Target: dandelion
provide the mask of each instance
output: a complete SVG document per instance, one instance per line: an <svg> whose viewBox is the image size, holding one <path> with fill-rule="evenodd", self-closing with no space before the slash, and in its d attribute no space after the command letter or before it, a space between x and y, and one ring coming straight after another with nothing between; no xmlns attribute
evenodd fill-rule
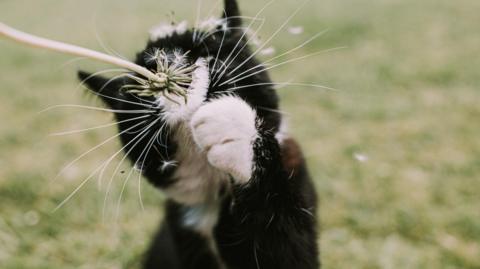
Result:
<svg viewBox="0 0 480 269"><path fill-rule="evenodd" d="M144 67L123 59L85 48L39 37L25 33L10 27L0 22L0 37L8 38L17 42L39 48L49 49L50 50L76 56L84 57L114 65L127 69L134 73L125 73L126 77L130 78L138 83L138 85L127 85L123 88L129 92L142 96L162 95L171 100L168 96L170 94L181 96L186 100L186 93L189 85L192 79L191 76L196 67L193 65L189 65L182 61L177 61L182 58L178 53L174 53L174 58L172 62L170 56L162 50L155 51L152 58L157 64L156 70L149 70Z"/></svg>

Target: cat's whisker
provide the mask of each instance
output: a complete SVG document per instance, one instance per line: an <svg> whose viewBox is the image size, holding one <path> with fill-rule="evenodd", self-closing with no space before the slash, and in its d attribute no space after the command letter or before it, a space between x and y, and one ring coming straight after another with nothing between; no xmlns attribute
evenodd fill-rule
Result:
<svg viewBox="0 0 480 269"><path fill-rule="evenodd" d="M67 196L61 203L56 206L52 212L53 213L55 213L57 211L67 203L82 187L92 178L101 167L101 166L96 169L85 179Z"/></svg>
<svg viewBox="0 0 480 269"><path fill-rule="evenodd" d="M79 186L72 191L53 211L54 212L55 212L68 202L93 176L101 169L103 175L103 172L112 160L121 152L132 142L135 141L135 138L127 144L114 154L106 161L104 162L91 173L86 179L81 182Z"/></svg>
<svg viewBox="0 0 480 269"><path fill-rule="evenodd" d="M112 100L119 101L119 102L131 104L145 107L146 109L150 109L155 108L159 105L157 103L143 99L138 98L136 95L131 95L135 98L140 101L148 103L149 104L145 104L137 102L129 101L122 99L102 94L101 93L107 86L115 80L126 76L125 74L121 74L121 75L114 76L104 83L102 87L97 91L93 92L94 95L98 96ZM87 78L84 81L91 77L92 77L96 74L92 74Z"/></svg>
<svg viewBox="0 0 480 269"><path fill-rule="evenodd" d="M124 74L119 74L121 75L117 75L109 79L103 84L101 88L94 92L92 93L95 95L99 96L113 100L120 101L120 102L129 103L137 105L141 105L143 104L141 104L137 102L133 102L110 96L102 94L101 93L104 89L117 79L124 78L128 75ZM81 85L84 85L87 80L95 76L95 74L92 74L85 79L81 81ZM143 105L143 106L149 107L150 106Z"/></svg>
<svg viewBox="0 0 480 269"><path fill-rule="evenodd" d="M227 64L224 68L223 70L214 83L213 86L215 86L225 74L230 66L234 61L243 51L248 45L250 41L256 38L258 33L262 28L265 22L265 20L261 21L260 25L255 31L252 35L251 33L250 36L247 41L246 41L242 47L236 54L233 58L229 60L228 57L225 61ZM244 31L244 34L248 34L251 30L252 29L248 28ZM238 41L240 42L243 38L243 37ZM232 53L236 50L235 49L231 51L233 52Z"/></svg>
<svg viewBox="0 0 480 269"><path fill-rule="evenodd" d="M213 78L214 82L213 86L215 86L225 74L228 69L233 62L238 56L248 45L251 40L254 39L257 34L262 28L265 22L266 21L262 21L259 26L256 30L247 41L232 59L229 58L233 55L233 54L243 39L246 34L251 30L250 25L243 33L242 37L238 40L236 45L229 55L228 56L224 61L226 63L223 68L223 71L221 68L215 72L216 77Z"/></svg>
<svg viewBox="0 0 480 269"><path fill-rule="evenodd" d="M134 169L132 168L123 183L119 197L117 201L116 211L116 215L115 219L118 220L120 213L120 208L121 202L125 189L130 177L132 174ZM152 146L149 146L149 145L154 143L156 134L162 130L159 129L153 137L152 135L152 137L145 148L141 153L139 156L139 157L136 162L140 161L140 160L145 153L144 161L142 162L145 162L145 160L148 155L149 149L148 150L146 149ZM140 175L142 174L140 173L139 173ZM140 176L139 176L140 178L142 177Z"/></svg>
<svg viewBox="0 0 480 269"><path fill-rule="evenodd" d="M208 47L205 43L206 42L201 41L203 42L199 42L205 47L207 54L207 59L211 58L210 51ZM207 65L209 64L207 61Z"/></svg>
<svg viewBox="0 0 480 269"><path fill-rule="evenodd" d="M123 149L124 149L140 136L146 131L151 131L148 129L160 120L158 119L156 119L152 122L148 123L142 128L138 131L134 133L125 133L128 134L139 134L133 138L129 143L122 148ZM99 184L101 187L102 183L103 175L105 171L106 170L102 170L101 174L99 176ZM133 146L123 158L122 157L122 162L134 148ZM140 142L143 137L135 144L135 146ZM119 167L121 163L116 167L118 168ZM115 175L112 175L112 179L113 177ZM116 174L116 173L117 172L113 173Z"/></svg>
<svg viewBox="0 0 480 269"><path fill-rule="evenodd" d="M51 184L58 179L57 178L61 175L69 168L79 160L90 153L97 149L116 138L125 133L147 122L147 120L145 120L133 126L128 128L121 132L101 142L101 143L86 151L69 163L63 168L58 173L50 182L50 184Z"/></svg>
<svg viewBox="0 0 480 269"><path fill-rule="evenodd" d="M223 33L221 41L220 46L217 52L212 70L215 72L216 70L216 66L219 59L220 54L223 48L224 43L227 31L227 29L223 29ZM225 9L223 9L223 11L225 18L223 19L222 20L228 21L229 17L228 18ZM213 79L212 75L216 74L211 72L211 79ZM236 16L234 17L238 17L240 16ZM223 64L223 61L222 62Z"/></svg>
<svg viewBox="0 0 480 269"><path fill-rule="evenodd" d="M309 0L305 0L292 14L288 17L287 18L280 26L263 44L253 53L246 59L232 70L230 73L234 73L236 71L248 62L254 57L261 51L262 51L265 46L274 38L275 38L280 31L290 22L305 5Z"/></svg>
<svg viewBox="0 0 480 269"><path fill-rule="evenodd" d="M145 104L137 102L129 101L122 99L102 94L101 93L107 86L115 80L126 76L123 74L121 75L115 76L111 78L106 82L104 84L99 90L93 93L95 95L106 98L112 100L118 101L124 103L132 104L145 107L146 108L151 109L152 107L158 105L153 102L144 99L140 99L135 95L131 95L133 96L139 100L149 103L150 105Z"/></svg>
<svg viewBox="0 0 480 269"><path fill-rule="evenodd" d="M141 104L145 105L156 106L154 107L158 106L158 102L157 101L153 101L147 100L144 98L140 98L139 96L132 94L131 96L139 101L140 102L132 102L135 104ZM144 102L148 104L144 104L141 102ZM180 84L182 83L177 83Z"/></svg>
<svg viewBox="0 0 480 269"><path fill-rule="evenodd" d="M218 6L219 7L222 2L222 0L217 0L213 6L212 4L212 8L211 6L210 10L206 16L203 17L207 18L213 16L213 14L216 10Z"/></svg>
<svg viewBox="0 0 480 269"><path fill-rule="evenodd" d="M231 16L223 18L222 17L221 21L225 21L229 19L233 19L238 18L242 19L251 20L262 21L266 19L262 18L259 18L248 16Z"/></svg>
<svg viewBox="0 0 480 269"><path fill-rule="evenodd" d="M270 59L263 62L263 64L266 64L274 61L275 60L294 52L304 47L313 41L322 36L330 30L328 29L322 30L324 31L319 32L304 42L294 48L287 51Z"/></svg>
<svg viewBox="0 0 480 269"><path fill-rule="evenodd" d="M54 70L61 70L70 65L79 61L85 60L89 58L85 57L76 57L66 61Z"/></svg>
<svg viewBox="0 0 480 269"><path fill-rule="evenodd" d="M205 40L211 36L216 34L217 33L222 32L226 33L229 30L245 30L248 28L244 27L228 27L228 29L227 30L221 29L210 32L204 32L200 39L201 41L199 42L204 42Z"/></svg>
<svg viewBox="0 0 480 269"><path fill-rule="evenodd" d="M123 184L122 187L119 197L117 201L116 216L116 221L117 223L120 213L120 206L124 191L129 180L133 173L134 169L134 167L132 167L127 175L126 179L125 179Z"/></svg>
<svg viewBox="0 0 480 269"><path fill-rule="evenodd" d="M278 109L274 109L261 106L256 107L261 110L263 110L276 113L286 116L290 116L290 114L286 112L282 111Z"/></svg>
<svg viewBox="0 0 480 269"><path fill-rule="evenodd" d="M196 11L196 15L195 26L192 39L193 39L193 42L196 42L198 31L197 29L200 25L200 16L202 5L202 1L204 0L197 0L198 2Z"/></svg>
<svg viewBox="0 0 480 269"><path fill-rule="evenodd" d="M230 53L225 60L226 63L229 63L228 62L237 48L247 33L245 30L242 35L238 40L236 44ZM275 1L276 0L272 0L268 2L262 7L262 8L255 16L254 18L258 18L258 17L269 5ZM252 20L248 26L247 25L247 29L250 29L253 25L255 21L256 20ZM218 74L219 70L213 75L212 80L214 80L216 75ZM262 22L259 28L259 29L263 26L263 22Z"/></svg>
<svg viewBox="0 0 480 269"><path fill-rule="evenodd" d="M121 73L125 73L125 69L116 68L114 69L109 69L98 71L90 75L84 79L80 81L75 89L76 92L85 82L94 77L100 75L108 73L117 72ZM122 77L125 75L117 75L117 77ZM87 57L86 59L88 59Z"/></svg>
<svg viewBox="0 0 480 269"><path fill-rule="evenodd" d="M227 84L234 84L240 81L266 71L279 67L289 63L305 59L305 58L309 58L317 55L326 53L338 50L348 48L344 46L340 47L338 47L319 51L299 57L292 59L267 67L255 72L251 73L239 78L237 78L238 76L235 77L230 79L229 80L224 82L219 85L220 86Z"/></svg>
<svg viewBox="0 0 480 269"><path fill-rule="evenodd" d="M108 160L104 162L91 173L90 174L86 179L81 182L79 186L68 195L53 211L54 212L55 212L65 205L76 193L78 193L83 186L101 169L102 173L107 168L110 163L119 153L123 151L123 149L128 145L125 145L111 157Z"/></svg>
<svg viewBox="0 0 480 269"><path fill-rule="evenodd" d="M206 16L203 17L206 18L208 18L207 19L211 17L216 8L221 2L221 0L217 0L215 4L212 7ZM194 33L198 29L201 23L200 20L200 12L197 11L197 20L195 26ZM202 37L198 39L203 41L203 39ZM204 35L202 32L202 36Z"/></svg>
<svg viewBox="0 0 480 269"><path fill-rule="evenodd" d="M211 36L219 32L226 32L233 29L236 30L247 30L247 34L249 29L246 27L228 27L227 25L227 28L224 28L218 29L214 31L207 31L203 33L200 39L201 41L202 42ZM265 21L265 18L258 18L242 16L231 16L219 20L217 21L224 23L230 19L235 18L243 18L249 20L258 21L262 22Z"/></svg>
<svg viewBox="0 0 480 269"><path fill-rule="evenodd" d="M98 31L97 22L97 11L96 10L94 14L93 17L93 24L95 37L97 41L104 51L109 54L112 55L116 56L120 58L128 61L128 59L124 56L119 53L111 47L107 45L101 37Z"/></svg>
<svg viewBox="0 0 480 269"><path fill-rule="evenodd" d="M287 82L280 82L276 83L272 82L269 82L265 83L261 83L251 84L233 87L226 90L225 92L248 88L257 86L291 86L308 87L322 89L334 91L338 91L340 90L334 88L323 85L317 84L307 83ZM276 87L276 90L280 88Z"/></svg>
<svg viewBox="0 0 480 269"><path fill-rule="evenodd" d="M141 166L143 170L143 168L145 164L146 159L157 138L162 131L166 123L165 122L154 135L153 135L151 140L147 144L146 148L144 149L145 153ZM141 191L142 174L140 170L140 172L138 175L138 194L140 206L142 210L143 212L144 210L144 206ZM142 157L143 151L142 153L139 157L139 159ZM146 149L148 150L145 151L145 149Z"/></svg>
<svg viewBox="0 0 480 269"><path fill-rule="evenodd" d="M50 134L49 136L59 136L75 134L104 128L116 125L127 122L134 121L152 116L150 115L143 115L141 116L116 122L106 124L98 126L87 128L83 129L66 131L62 132L58 132Z"/></svg>
<svg viewBox="0 0 480 269"><path fill-rule="evenodd" d="M214 63L212 70L215 70L218 59L221 52L223 48L225 38L227 31L223 31L223 33L219 49L217 52ZM225 9L224 12L225 14Z"/></svg>
<svg viewBox="0 0 480 269"><path fill-rule="evenodd" d="M156 142L161 146L165 148L167 148L167 142L169 141L161 141L161 135L159 134L156 139ZM161 127L162 131L165 131L167 135L166 137L168 137L169 134L170 136L169 129L165 130L166 126L167 128L167 123L165 120L165 122ZM167 157L168 159L168 156Z"/></svg>
<svg viewBox="0 0 480 269"><path fill-rule="evenodd" d="M320 32L316 34L301 44L292 49L289 50L281 54L263 62L263 63L257 65L245 71L226 81L225 80L225 84L234 79L235 79L256 69L266 65L273 61L296 51L304 47L308 44L324 34L329 30L327 29L325 30ZM234 71L232 71L227 74L232 76L233 72Z"/></svg>
<svg viewBox="0 0 480 269"><path fill-rule="evenodd" d="M131 114L141 114L154 112L154 110L146 110L148 109L140 110L119 110L103 108L87 106L83 105L73 104L63 104L59 105L54 105L47 108L37 113L39 114L44 113L53 109L60 108L78 108L97 111L110 112L117 113L122 114L120 113Z"/></svg>
<svg viewBox="0 0 480 269"><path fill-rule="evenodd" d="M218 60L217 62L219 67L218 69L214 69L212 68L210 72L211 81L214 82L213 76L217 70L225 66L226 64L223 60L219 59Z"/></svg>
<svg viewBox="0 0 480 269"><path fill-rule="evenodd" d="M150 128L156 124L160 119L161 118L158 118L154 120L154 121L144 128L144 130L127 143L126 143L124 147L118 151L111 157L110 158L108 163L110 163L113 158L125 149L131 144L135 142L132 146L124 155L119 163L114 170L111 177L110 177L105 195L103 206L102 215L104 220L105 220L106 210L106 205L110 191L114 176L117 174L118 170L122 164L128 156L143 139L149 134L151 130ZM102 176L104 171L103 169L102 174Z"/></svg>

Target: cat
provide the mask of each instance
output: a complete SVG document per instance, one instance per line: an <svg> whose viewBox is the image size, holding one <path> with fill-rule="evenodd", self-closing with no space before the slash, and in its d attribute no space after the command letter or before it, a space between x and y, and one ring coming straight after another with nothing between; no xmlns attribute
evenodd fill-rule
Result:
<svg viewBox="0 0 480 269"><path fill-rule="evenodd" d="M151 70L156 68L155 54L164 53L169 64L190 65L195 67L186 97L171 95L162 96L142 95L124 90L126 85L136 84L135 80L128 77L108 78L79 71L79 78L114 112L125 153L148 181L166 194L165 217L145 256L144 269L257 269L311 269L320 267L317 239L316 194L299 146L286 132L285 123L279 110L279 100L265 67L256 60L251 50L236 0L225 0L223 16L206 24L200 29L188 29L185 23L163 25L152 31L146 48L136 55L136 63Z"/></svg>

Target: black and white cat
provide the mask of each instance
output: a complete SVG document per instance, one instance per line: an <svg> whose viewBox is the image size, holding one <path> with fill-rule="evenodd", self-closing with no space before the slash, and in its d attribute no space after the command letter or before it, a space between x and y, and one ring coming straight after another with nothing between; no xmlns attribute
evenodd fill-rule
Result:
<svg viewBox="0 0 480 269"><path fill-rule="evenodd" d="M185 269L189 268L208 269L234 268L287 269L319 268L316 226L316 195L300 149L296 142L287 135L278 108L278 98L265 68L256 61L248 45L248 39L242 27L242 20L235 0L226 0L223 18L211 21L205 29L188 29L185 23L174 25L163 25L151 32L151 38L144 51L137 54L136 63L151 69L157 68L152 56L158 49L166 53L170 62L179 62L196 66L185 100L178 96L141 96L121 90L122 86L136 82L126 77L109 79L79 71L79 76L94 93L101 97L105 104L114 110L125 153L149 181L168 195L165 219L146 256L145 268Z"/></svg>

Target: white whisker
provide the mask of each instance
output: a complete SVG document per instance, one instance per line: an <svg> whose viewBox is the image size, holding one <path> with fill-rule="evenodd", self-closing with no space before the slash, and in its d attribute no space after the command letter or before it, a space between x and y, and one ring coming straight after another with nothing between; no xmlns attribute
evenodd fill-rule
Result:
<svg viewBox="0 0 480 269"><path fill-rule="evenodd" d="M228 62L230 58L233 54L244 37L247 33L247 31L244 31L242 35L239 39L237 43L234 47L231 52L227 57L225 61L227 64ZM258 17L269 5L275 1L276 0L272 0L268 2L267 2L259 12L258 11L254 18L258 18ZM247 29L250 29L253 25L255 21L256 20L252 20L248 26L247 25ZM215 79L215 75L217 75L220 70L220 68L214 75L212 78L213 81ZM259 28L263 27L263 23L262 23ZM228 64L227 67L225 69L228 67Z"/></svg>
<svg viewBox="0 0 480 269"><path fill-rule="evenodd" d="M68 202L90 179L101 169L102 169L102 173L113 159L125 148L125 147L129 145L127 144L118 151L113 155L106 161L104 162L91 173L86 179L82 181L80 185L65 198L53 211L54 212L55 212ZM129 142L131 142L135 140L134 138L133 140Z"/></svg>
<svg viewBox="0 0 480 269"><path fill-rule="evenodd" d="M196 12L195 28L194 30L192 40L193 38L193 42L194 42L198 41L196 39L198 32L197 28L200 26L200 17L202 2L202 0L197 0L198 2Z"/></svg>
<svg viewBox="0 0 480 269"><path fill-rule="evenodd" d="M323 50L313 53L299 57L282 62L263 69L246 75L246 76L239 78L237 78L238 76L235 77L230 79L229 80L224 82L219 85L220 86L227 84L234 84L240 81L255 75L272 69L286 64L315 56L321 54L326 53L337 50L347 48L345 47L339 47L335 48Z"/></svg>
<svg viewBox="0 0 480 269"><path fill-rule="evenodd" d="M129 179L133 172L134 168L132 167L122 186L121 193L120 191L119 197L117 201L116 214L117 221L120 213L120 206L123 195L125 189ZM153 145L153 144L155 141L156 136L161 130L160 128L154 136L152 136L152 137L145 148L141 153L139 157L136 162L138 162L142 157L145 154L144 162L148 155L150 148L148 151L147 148L152 147L148 145Z"/></svg>
<svg viewBox="0 0 480 269"><path fill-rule="evenodd" d="M97 21L97 11L96 10L94 14L93 17L93 22L94 32L96 39L99 44L103 49L105 52L111 55L113 55L125 60L129 60L126 57L122 55L112 48L106 44L100 36L98 32Z"/></svg>
<svg viewBox="0 0 480 269"><path fill-rule="evenodd" d="M268 111L280 114L285 116L289 116L290 114L286 112L282 111L278 109L274 109L261 106L257 106L257 109Z"/></svg>
<svg viewBox="0 0 480 269"><path fill-rule="evenodd" d="M82 60L89 59L85 57L76 57L71 59L67 61L66 61L57 68L54 70L61 70L66 67L72 64Z"/></svg>
<svg viewBox="0 0 480 269"><path fill-rule="evenodd" d="M53 133L48 136L58 136L74 134L85 132L98 129L104 128L116 125L127 122L134 121L152 116L150 115L144 115L142 116L133 118L121 121L110 123L103 125L87 128L83 129L75 130L60 132Z"/></svg>
<svg viewBox="0 0 480 269"><path fill-rule="evenodd" d="M256 69L268 64L273 61L289 54L292 53L305 46L309 43L326 33L328 29L318 33L304 42L298 46L283 53L268 60L249 69L245 71L226 81L225 82L225 83L229 83L230 81L235 79ZM228 73L228 75L232 75L233 71Z"/></svg>
<svg viewBox="0 0 480 269"><path fill-rule="evenodd" d="M154 120L154 121L144 128L144 130L136 136L123 147L113 155L108 163L110 163L112 159L131 144L135 141L135 143L124 155L119 163L116 167L109 180L104 200L102 214L104 220L105 218L105 213L106 205L110 191L114 176L117 174L119 168L124 161L128 156L142 140L145 136L149 134L151 130L149 129L153 126L161 119L159 118ZM102 170L101 176L103 176L103 172L106 170Z"/></svg>
<svg viewBox="0 0 480 269"><path fill-rule="evenodd" d="M127 184L130 178L133 173L134 169L134 167L132 167L129 172L122 186L122 188L119 197L117 201L116 218L118 220L120 213L120 205L123 194Z"/></svg>
<svg viewBox="0 0 480 269"><path fill-rule="evenodd" d="M302 48L308 44L321 36L322 36L330 30L328 29L326 29L316 34L301 44L292 49L289 50L264 62L264 64L269 63L275 60L294 52ZM231 74L230 72L229 74Z"/></svg>
<svg viewBox="0 0 480 269"><path fill-rule="evenodd" d="M225 61L227 64L221 73L215 81L213 85L214 86L217 84L224 75L227 72L228 68L241 53L248 45L252 39L255 39L258 33L264 25L265 21L262 21L260 25L256 30L249 38L242 47L233 58L229 61L228 57ZM245 34L249 32L251 28L247 28L244 32ZM236 50L235 49L231 51L233 52L232 53ZM240 42L241 40L240 38L238 42ZM238 45L240 43L237 43L237 44Z"/></svg>
<svg viewBox="0 0 480 269"><path fill-rule="evenodd" d="M146 113L150 113L154 111L152 110L119 110L102 108L87 106L75 104L60 104L62 105L57 105L51 106L37 113L40 114L49 111L56 108L79 108L91 110L109 112L116 113L137 114Z"/></svg>
<svg viewBox="0 0 480 269"><path fill-rule="evenodd" d="M54 208L53 213L60 209L63 205L67 203L78 191L90 180L99 169L102 166L100 166L89 175L86 179L81 182L79 186L72 191L61 203Z"/></svg>
<svg viewBox="0 0 480 269"><path fill-rule="evenodd" d="M75 90L76 91L88 80L94 77L99 75L113 72L117 72L124 73L125 71L125 69L122 69L117 68L113 69L108 69L95 72L96 73L91 74L86 78L79 82ZM123 75L119 75L119 77L125 76Z"/></svg>
<svg viewBox="0 0 480 269"><path fill-rule="evenodd" d="M222 37L219 49L217 52L212 70L215 70L218 59L223 47L224 42L226 34L227 31L224 31ZM225 9L224 12L225 14Z"/></svg>
<svg viewBox="0 0 480 269"><path fill-rule="evenodd" d="M142 170L143 169L147 157L152 147L157 139L157 138L162 131L164 126L167 124L165 122L159 129L152 137L152 138L149 142L146 147L146 150L148 147L148 150L143 152L142 153L139 157L139 160L144 152L145 152L145 158L144 156L141 166ZM138 175L138 193L139 201L142 211L144 210L144 206L142 198L141 189L141 178L142 174L141 171Z"/></svg>
<svg viewBox="0 0 480 269"><path fill-rule="evenodd" d="M229 73L233 73L240 68L254 57L276 36L291 20L305 5L309 0L305 0L286 20L260 47L245 60Z"/></svg>
<svg viewBox="0 0 480 269"><path fill-rule="evenodd" d="M125 77L125 74L121 74L123 75L118 75L111 78L106 82L104 84L99 90L93 93L95 95L103 97L109 99L117 101L124 103L127 103L145 107L147 108L151 108L152 106L153 105L157 105L153 102L147 100L136 97L136 95L131 95L140 100L148 103L152 105L149 105L137 102L129 101L122 99L102 94L101 93L107 86L115 80L119 78Z"/></svg>
<svg viewBox="0 0 480 269"><path fill-rule="evenodd" d="M237 75L234 79L254 70L258 68L274 61L280 58L296 51L302 48L308 44L309 43L328 32L328 29L320 32L316 34L310 38L306 41L296 47L285 52L268 60L249 69ZM233 71L228 73L229 75L233 75Z"/></svg>
<svg viewBox="0 0 480 269"><path fill-rule="evenodd" d="M258 86L293 86L310 87L335 91L338 91L338 89L322 85L316 84L305 83L285 82L274 83L272 82L268 82L266 83L260 83L245 85L230 88L225 91L227 92L230 90L236 90L253 87Z"/></svg>
<svg viewBox="0 0 480 269"><path fill-rule="evenodd" d="M61 170L51 181L50 184L54 182L58 177L75 163L82 158L97 149L119 136L137 127L146 122L148 122L145 120L141 122L111 137L105 140L99 144L94 147L83 153L78 157L69 163L63 168Z"/></svg>

